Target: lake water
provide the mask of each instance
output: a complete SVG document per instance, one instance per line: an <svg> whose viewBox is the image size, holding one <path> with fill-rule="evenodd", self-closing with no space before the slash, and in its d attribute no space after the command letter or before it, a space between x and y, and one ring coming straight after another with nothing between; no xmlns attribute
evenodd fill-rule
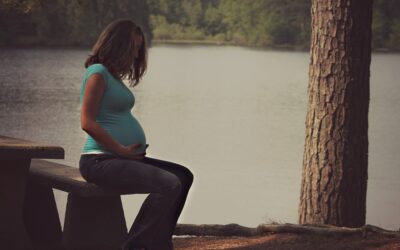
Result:
<svg viewBox="0 0 400 250"><path fill-rule="evenodd" d="M297 223L305 130L309 53L252 49L240 47L198 46L175 46L159 45L149 49L149 68L142 82L133 91L137 100L133 112L144 127L149 145L148 156L179 163L191 169L195 176L193 185L178 223L213 224L237 223L246 226L254 226L271 221ZM83 63L90 49L57 49L32 48L28 49L0 49L0 134L58 145L65 148L65 160L50 160L77 166L86 135L80 128L79 115L79 91L84 70ZM369 122L369 173L367 199L367 223L390 229L400 229L400 131L400 54L383 54L373 53L371 68L371 96ZM147 194L123 195L123 202L128 229ZM57 204L62 224L64 219L66 196L65 192L55 191Z"/></svg>

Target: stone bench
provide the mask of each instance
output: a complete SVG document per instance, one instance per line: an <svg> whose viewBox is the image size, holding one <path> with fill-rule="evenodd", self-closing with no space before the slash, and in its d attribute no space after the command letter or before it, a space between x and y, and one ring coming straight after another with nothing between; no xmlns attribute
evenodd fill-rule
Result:
<svg viewBox="0 0 400 250"><path fill-rule="evenodd" d="M92 183L86 182L81 175L78 168L69 166L62 164L44 160L32 159L29 174L26 192L24 210L24 219L27 230L35 249L45 250L46 249L88 250L92 249L111 250L120 250L120 247L127 234L127 229L120 195L117 191L103 188ZM62 230L52 188L67 192L68 196L63 230Z"/></svg>

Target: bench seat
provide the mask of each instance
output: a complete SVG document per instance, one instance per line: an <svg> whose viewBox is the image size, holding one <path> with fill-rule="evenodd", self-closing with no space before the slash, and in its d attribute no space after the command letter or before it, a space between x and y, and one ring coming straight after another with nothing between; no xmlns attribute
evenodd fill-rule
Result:
<svg viewBox="0 0 400 250"><path fill-rule="evenodd" d="M115 190L101 187L93 183L88 183L81 175L78 168L45 160L36 159L32 159L30 166L25 198L24 205L24 218L25 224L35 250L42 250L46 249L59 250L93 250L97 249L108 250L120 250L122 243L126 240L127 234L127 228L121 198L122 194ZM54 188L68 193L64 224L62 230L53 190Z"/></svg>
<svg viewBox="0 0 400 250"><path fill-rule="evenodd" d="M83 197L104 196L118 196L121 194L116 191L104 188L92 183L87 182L81 175L78 168L69 166L62 164L49 161L45 160L36 159L32 159L30 169L30 177L34 181L38 182L43 185L47 185L59 190L67 192L71 192L79 195Z"/></svg>

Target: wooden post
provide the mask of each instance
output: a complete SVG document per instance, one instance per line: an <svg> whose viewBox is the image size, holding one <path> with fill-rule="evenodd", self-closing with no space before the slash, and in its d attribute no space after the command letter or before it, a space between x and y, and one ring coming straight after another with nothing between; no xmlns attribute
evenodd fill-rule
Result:
<svg viewBox="0 0 400 250"><path fill-rule="evenodd" d="M24 216L25 227L30 237L31 242L34 249L39 250L49 249L60 250L64 249L62 245L62 232L61 225L54 196L53 190L50 186L41 185L32 180L28 176L28 179L25 197Z"/></svg>
<svg viewBox="0 0 400 250"><path fill-rule="evenodd" d="M68 196L65 218L63 236L63 245L69 250L84 250L89 249L116 250L120 250L123 242L127 236L127 228L120 196L96 197L81 197L78 195L71 193Z"/></svg>
<svg viewBox="0 0 400 250"><path fill-rule="evenodd" d="M0 178L0 245L1 249L14 250L32 250L29 238L23 220L23 211L22 211L26 186L26 182L31 158L1 157L0 168L1 171Z"/></svg>

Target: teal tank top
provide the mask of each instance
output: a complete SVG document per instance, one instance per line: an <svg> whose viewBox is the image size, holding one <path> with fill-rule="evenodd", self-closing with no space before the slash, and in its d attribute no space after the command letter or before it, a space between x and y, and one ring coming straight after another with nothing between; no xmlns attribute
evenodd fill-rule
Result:
<svg viewBox="0 0 400 250"><path fill-rule="evenodd" d="M131 109L133 108L135 101L135 97L129 88L121 81L115 78L107 69L103 64L93 64L86 68L86 71L82 81L80 92L80 105L82 105L86 81L93 73L100 73L103 77L106 84L104 94L102 98L99 111L96 117L96 122L102 126L111 136L114 139L121 144L126 146L139 143L143 145L136 151L140 152L144 152L145 149L146 139L144 131L140 124L131 113ZM109 151L88 134L81 154L96 153L101 153L114 154L113 152Z"/></svg>

